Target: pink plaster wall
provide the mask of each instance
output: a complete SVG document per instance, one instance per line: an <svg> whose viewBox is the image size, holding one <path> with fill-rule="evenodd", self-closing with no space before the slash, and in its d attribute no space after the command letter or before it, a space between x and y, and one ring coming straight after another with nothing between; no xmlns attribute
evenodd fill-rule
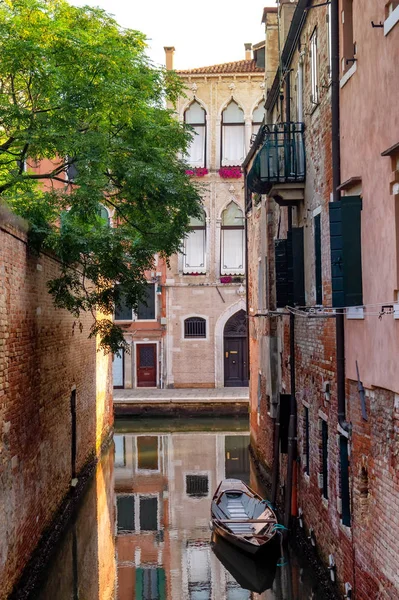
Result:
<svg viewBox="0 0 399 600"><path fill-rule="evenodd" d="M399 96L398 58L399 52L399 22L385 37L383 28L372 28L371 21L378 23L385 20L385 0L353 0L353 17L354 37L357 47L356 71L340 90L341 112L341 182L360 175L363 200L362 223L362 253L363 299L364 304L393 302L395 292L399 287L397 275L398 262L396 239L399 234L395 225L395 196L391 195L392 168L390 158L380 156L383 151L399 142L399 112L397 108L397 100ZM355 361L358 360L361 376L366 387L377 386L399 392L399 370L396 365L399 352L399 320L394 320L393 316L384 316L381 320L374 316L370 316L360 321L346 321L346 355L347 375L348 379L356 379ZM375 313L379 306L370 308Z"/></svg>

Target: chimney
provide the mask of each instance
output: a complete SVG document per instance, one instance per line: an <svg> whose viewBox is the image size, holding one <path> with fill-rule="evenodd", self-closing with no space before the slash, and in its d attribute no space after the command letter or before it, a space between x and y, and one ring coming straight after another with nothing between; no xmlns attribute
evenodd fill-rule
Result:
<svg viewBox="0 0 399 600"><path fill-rule="evenodd" d="M173 46L171 47L164 47L166 63L166 69L169 70L173 70L173 60L175 48Z"/></svg>
<svg viewBox="0 0 399 600"><path fill-rule="evenodd" d="M245 60L252 60L252 44L250 43L246 43L244 44L245 50Z"/></svg>

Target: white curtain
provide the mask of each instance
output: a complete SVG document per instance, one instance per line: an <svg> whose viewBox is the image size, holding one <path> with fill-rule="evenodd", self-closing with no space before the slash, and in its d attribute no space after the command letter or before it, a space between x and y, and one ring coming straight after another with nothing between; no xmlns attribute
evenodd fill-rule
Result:
<svg viewBox="0 0 399 600"><path fill-rule="evenodd" d="M206 237L205 233L205 229L195 229L190 232L185 240L184 249L184 273L191 273L195 272L202 273L206 273L205 254L205 241Z"/></svg>
<svg viewBox="0 0 399 600"><path fill-rule="evenodd" d="M222 229L222 253L221 274L242 274L245 272L244 257L244 229Z"/></svg>
<svg viewBox="0 0 399 600"><path fill-rule="evenodd" d="M245 125L239 125L231 126L229 125L222 125L223 134L222 145L223 150L222 165L225 166L236 166L241 165L245 157Z"/></svg>
<svg viewBox="0 0 399 600"><path fill-rule="evenodd" d="M197 126L199 127L194 127L193 139L189 148L187 156L187 161L191 167L204 167L205 161L205 127Z"/></svg>

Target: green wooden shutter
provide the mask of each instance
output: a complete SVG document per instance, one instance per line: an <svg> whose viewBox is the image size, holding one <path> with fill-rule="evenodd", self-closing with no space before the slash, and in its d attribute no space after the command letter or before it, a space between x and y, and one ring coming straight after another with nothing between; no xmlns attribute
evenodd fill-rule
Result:
<svg viewBox="0 0 399 600"><path fill-rule="evenodd" d="M355 306L363 304L362 293L361 243L361 214L362 202L360 196L345 196L339 202L330 203L330 234L331 256L332 288L332 303L334 307Z"/></svg>
<svg viewBox="0 0 399 600"><path fill-rule="evenodd" d="M157 570L158 584L159 596L159 600L166 600L166 583L165 570L162 568L158 568Z"/></svg>
<svg viewBox="0 0 399 600"><path fill-rule="evenodd" d="M283 308L288 305L292 305L292 273L289 269L289 252L287 239L275 239L275 260L276 282L276 304L277 308Z"/></svg>
<svg viewBox="0 0 399 600"><path fill-rule="evenodd" d="M136 581L135 592L135 596L137 600L142 600L143 596L143 583L144 573L143 568L137 567L136 570Z"/></svg>
<svg viewBox="0 0 399 600"><path fill-rule="evenodd" d="M314 217L314 236L315 258L315 277L316 299L316 304L321 305L322 303L322 283L321 244L321 215L319 214Z"/></svg>
<svg viewBox="0 0 399 600"><path fill-rule="evenodd" d="M329 203L330 229L331 270L332 284L332 303L333 307L341 307L345 306L345 299L343 279L343 249L342 226L342 220L341 201L337 202Z"/></svg>
<svg viewBox="0 0 399 600"><path fill-rule="evenodd" d="M344 436L340 436L340 460L341 482L341 491L342 513L342 523L349 527L351 524L350 501L349 480L349 469L348 446L348 439Z"/></svg>
<svg viewBox="0 0 399 600"><path fill-rule="evenodd" d="M292 267L293 275L292 273L293 287L293 300L295 305L301 306L305 306L305 285L304 262L304 231L303 226L299 228L292 228L291 232L292 254Z"/></svg>
<svg viewBox="0 0 399 600"><path fill-rule="evenodd" d="M361 219L362 201L359 196L346 196L341 199L342 207L342 233L344 245L344 276L345 306L357 306L363 304L362 291L362 272L361 249Z"/></svg>

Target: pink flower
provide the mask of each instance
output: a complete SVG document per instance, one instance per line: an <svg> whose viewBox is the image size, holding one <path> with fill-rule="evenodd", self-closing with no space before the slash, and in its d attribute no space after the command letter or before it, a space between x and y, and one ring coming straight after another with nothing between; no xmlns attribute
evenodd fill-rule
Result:
<svg viewBox="0 0 399 600"><path fill-rule="evenodd" d="M195 168L187 170L186 169L186 174L190 176L202 177L208 174L208 169L206 168L195 167Z"/></svg>
<svg viewBox="0 0 399 600"><path fill-rule="evenodd" d="M222 167L219 169L219 173L220 177L225 178L241 178L242 174L241 167L239 166L233 166L229 167Z"/></svg>

